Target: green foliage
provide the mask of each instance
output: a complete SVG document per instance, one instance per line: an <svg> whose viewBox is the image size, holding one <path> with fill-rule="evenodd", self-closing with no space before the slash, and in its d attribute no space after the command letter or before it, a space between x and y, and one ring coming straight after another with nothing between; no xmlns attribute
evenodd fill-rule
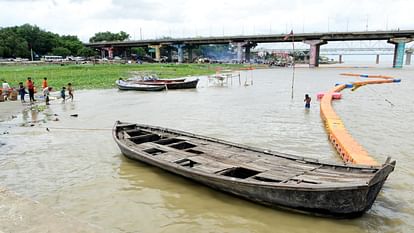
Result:
<svg viewBox="0 0 414 233"><path fill-rule="evenodd" d="M125 32L121 31L118 33L112 33L108 31L104 32L101 32L95 33L95 35L89 39L89 42L93 43L93 42L112 41L123 41L129 38L129 34L128 34Z"/></svg>
<svg viewBox="0 0 414 233"><path fill-rule="evenodd" d="M142 57L146 55L146 52L144 48L140 47L135 47L131 49L131 53L134 54L135 54L140 57Z"/></svg>
<svg viewBox="0 0 414 233"><path fill-rule="evenodd" d="M69 56L71 53L72 52L68 49L64 47L56 47L58 48L53 48L52 51L52 53L50 54L57 55L64 57Z"/></svg>
<svg viewBox="0 0 414 233"><path fill-rule="evenodd" d="M3 78L7 80L12 87L17 87L19 82L23 82L30 76L35 83L35 85L39 88L44 77L48 77L48 84L56 91L70 82L73 83L75 89L116 88L115 81L121 77L126 78L131 76L131 72L139 72L155 74L162 78L168 78L214 74L217 68L226 69L232 69L242 67L242 65L235 65L225 64L221 65L211 64L143 64L100 64L96 65L88 64L83 65L68 65L62 66L58 65L28 66L0 66L0 72Z"/></svg>
<svg viewBox="0 0 414 233"><path fill-rule="evenodd" d="M83 48L85 48L81 41L79 40L77 36L63 35L65 36L61 36L60 43L59 43L61 47L67 48L70 52L71 53L67 55L78 55L78 51Z"/></svg>
<svg viewBox="0 0 414 233"><path fill-rule="evenodd" d="M40 56L53 53L53 49L59 48L59 54L55 55L60 55L64 54L71 55L77 55L78 51L84 47L81 41L75 36L65 35L67 36L60 36L57 34L51 32L45 31L34 25L24 24L25 25L4 28L0 28L0 57L17 57L30 58L30 50L32 49L34 53ZM65 50L60 49L61 48L65 48Z"/></svg>
<svg viewBox="0 0 414 233"><path fill-rule="evenodd" d="M78 57L79 56L88 57L93 57L97 55L97 52L94 50L90 48L84 47L80 48L77 52Z"/></svg>

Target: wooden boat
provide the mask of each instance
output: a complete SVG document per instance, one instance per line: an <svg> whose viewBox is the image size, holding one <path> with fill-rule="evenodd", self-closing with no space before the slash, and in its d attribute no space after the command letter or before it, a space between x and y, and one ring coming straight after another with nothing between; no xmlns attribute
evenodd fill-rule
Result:
<svg viewBox="0 0 414 233"><path fill-rule="evenodd" d="M144 77L133 77L135 78L131 78L127 79L127 81L142 82L167 82L165 83L174 82L183 82L188 78L165 78L149 77L150 78Z"/></svg>
<svg viewBox="0 0 414 233"><path fill-rule="evenodd" d="M195 80L174 81L173 82L167 81L168 82L162 81L138 81L135 83L145 85L162 86L166 86L168 90L169 89L187 89L196 88L198 83L199 79L195 79Z"/></svg>
<svg viewBox="0 0 414 233"><path fill-rule="evenodd" d="M265 205L318 215L345 218L350 218L360 216L371 207L389 174L394 170L395 162L389 159L381 166L374 167L323 163L313 159L265 150L175 130L152 126L121 122L117 121L113 129L113 136L123 154L128 158L150 164L201 183L216 189Z"/></svg>
<svg viewBox="0 0 414 233"><path fill-rule="evenodd" d="M120 91L121 90L126 90L145 91L160 91L165 90L166 86L164 85L146 85L135 83L119 80L117 80L116 83Z"/></svg>

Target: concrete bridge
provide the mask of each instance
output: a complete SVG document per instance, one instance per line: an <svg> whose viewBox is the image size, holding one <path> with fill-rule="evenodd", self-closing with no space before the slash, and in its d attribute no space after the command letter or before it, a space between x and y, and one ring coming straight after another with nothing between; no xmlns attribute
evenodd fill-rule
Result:
<svg viewBox="0 0 414 233"><path fill-rule="evenodd" d="M403 64L406 43L408 43L414 40L414 30L399 30L397 31L374 31L352 32L336 32L316 33L282 34L260 35L231 36L215 37L180 38L162 39L117 41L90 43L84 45L88 47L100 50L104 57L107 51L109 57L111 57L114 50L123 51L133 47L149 47L155 50L156 59L160 60L160 47L166 47L168 52L169 58L171 60L172 49L176 49L178 54L178 62L183 62L183 49L187 49L190 62L192 59L192 49L200 45L217 44L234 44L237 48L237 59L240 61L245 60L250 62L250 50L259 43L301 42L310 45L309 67L318 67L320 47L330 41L385 40L389 43L394 44L394 55L393 68L402 68ZM407 60L410 60L412 52L407 53Z"/></svg>

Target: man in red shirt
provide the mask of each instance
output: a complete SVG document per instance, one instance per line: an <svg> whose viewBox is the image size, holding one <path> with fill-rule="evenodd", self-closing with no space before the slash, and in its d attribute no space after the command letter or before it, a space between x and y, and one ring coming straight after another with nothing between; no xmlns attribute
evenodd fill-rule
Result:
<svg viewBox="0 0 414 233"><path fill-rule="evenodd" d="M48 87L47 79L45 76L44 79L42 83L42 90L46 88L47 87Z"/></svg>
<svg viewBox="0 0 414 233"><path fill-rule="evenodd" d="M37 101L34 98L34 83L31 79L31 77L28 77L26 82L26 86L27 86L29 92L30 102L32 102Z"/></svg>

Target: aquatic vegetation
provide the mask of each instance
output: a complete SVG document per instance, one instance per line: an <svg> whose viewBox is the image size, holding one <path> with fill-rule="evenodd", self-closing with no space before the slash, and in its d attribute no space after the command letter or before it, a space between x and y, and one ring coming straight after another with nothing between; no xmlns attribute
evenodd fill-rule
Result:
<svg viewBox="0 0 414 233"><path fill-rule="evenodd" d="M131 72L145 72L157 74L161 78L173 78L185 76L206 75L215 73L217 68L228 69L236 69L242 67L242 65L230 64L94 64L79 64L61 65L52 64L48 65L27 65L5 66L0 66L1 77L6 79L12 87L17 87L19 82L25 82L27 77L31 77L39 91L43 78L47 76L49 85L56 91L60 90L64 86L66 87L69 82L73 84L75 89L91 89L116 88L115 81L121 77L125 78L129 76Z"/></svg>

